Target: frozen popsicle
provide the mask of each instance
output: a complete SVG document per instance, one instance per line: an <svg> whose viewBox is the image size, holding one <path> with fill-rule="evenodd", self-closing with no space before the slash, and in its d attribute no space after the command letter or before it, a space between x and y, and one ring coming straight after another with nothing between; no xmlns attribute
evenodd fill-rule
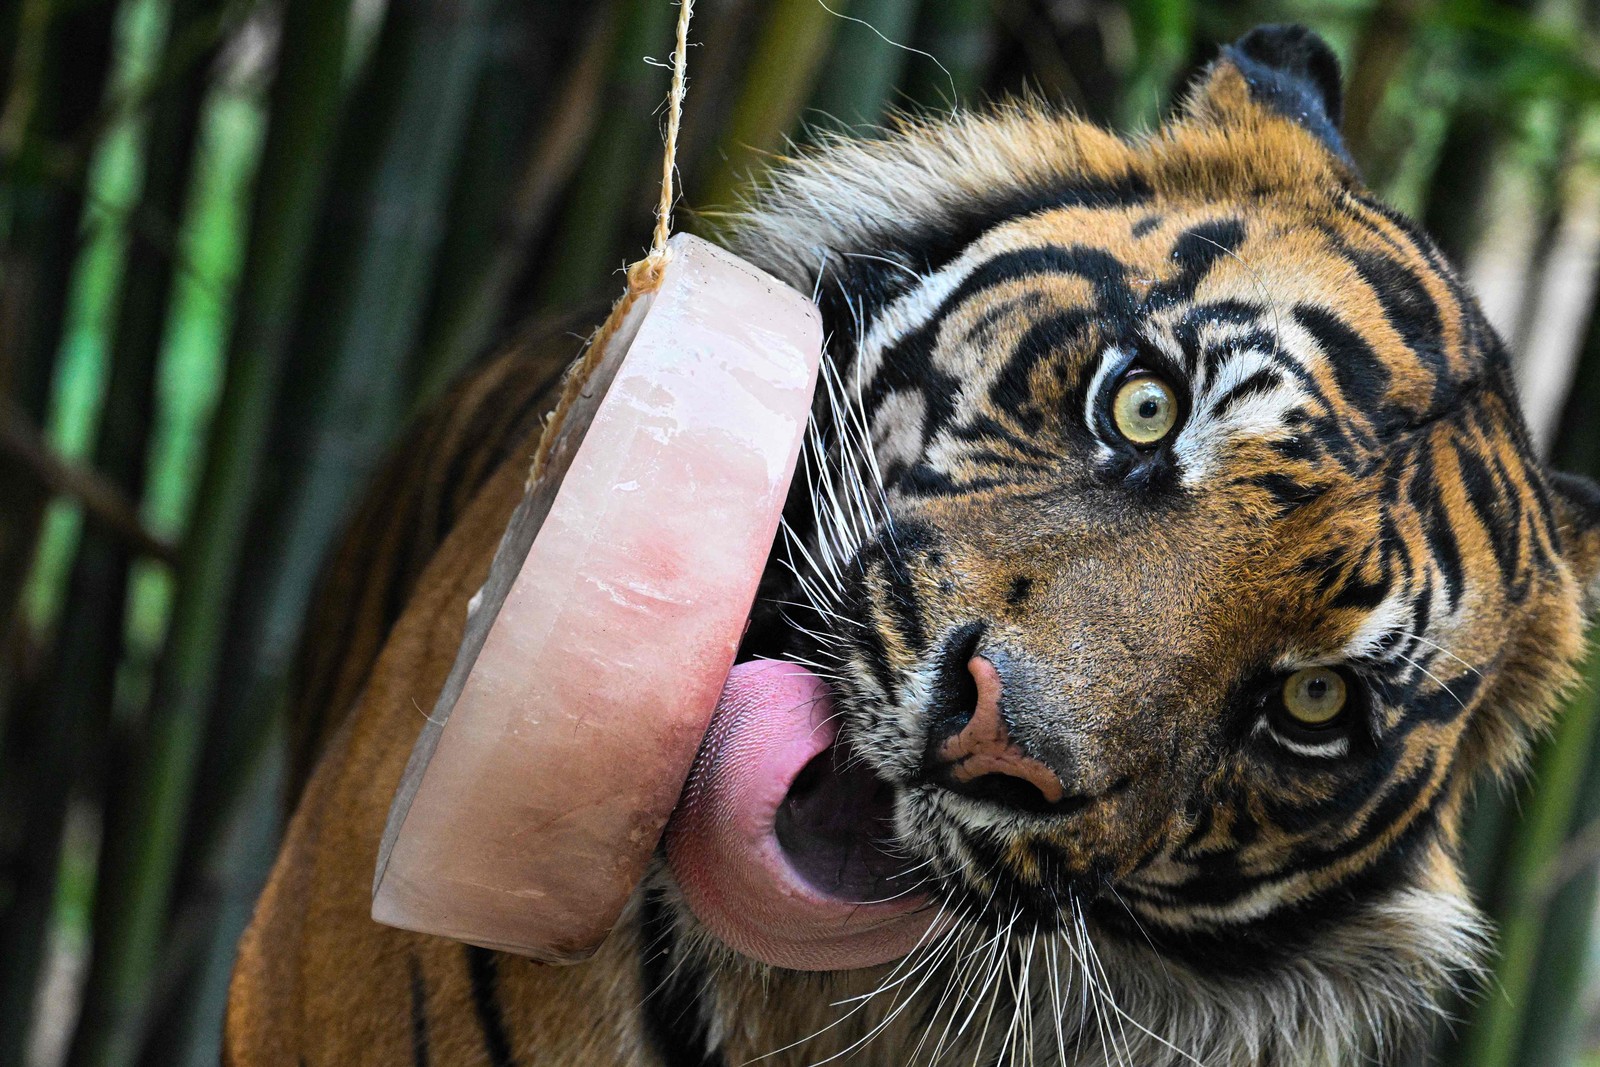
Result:
<svg viewBox="0 0 1600 1067"><path fill-rule="evenodd" d="M536 458L530 483L471 611L458 659L412 755L389 815L374 882L373 917L384 923L556 962L583 960L601 944L644 872L679 795L730 670L791 481L815 384L823 336L816 310L805 297L729 253L690 235L673 237L664 271L639 275L574 370Z"/></svg>

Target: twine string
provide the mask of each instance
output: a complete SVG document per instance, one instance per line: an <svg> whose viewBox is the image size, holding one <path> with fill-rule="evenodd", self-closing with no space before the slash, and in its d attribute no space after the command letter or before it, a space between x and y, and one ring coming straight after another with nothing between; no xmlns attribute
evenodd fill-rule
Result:
<svg viewBox="0 0 1600 1067"><path fill-rule="evenodd" d="M679 0L676 39L673 55L672 80L668 98L668 111L665 137L661 194L656 211L656 221L649 259L659 261L665 256L667 242L671 232L672 213L675 200L675 184L676 156L686 88L686 75L688 31L693 9L693 0Z"/></svg>

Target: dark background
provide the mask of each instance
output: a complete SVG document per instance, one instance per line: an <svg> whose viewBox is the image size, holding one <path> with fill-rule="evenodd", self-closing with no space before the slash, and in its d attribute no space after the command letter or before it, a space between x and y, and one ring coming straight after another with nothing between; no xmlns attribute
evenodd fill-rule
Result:
<svg viewBox="0 0 1600 1067"><path fill-rule="evenodd" d="M645 249L659 174L659 125L675 6L655 0L0 0L0 1065L214 1064L231 954L280 832L284 695L298 627L322 557L358 488L412 413L463 368L528 324L621 291L618 269ZM1327 36L1346 61L1350 147L1376 190L1429 225L1466 270L1514 350L1534 432L1563 466L1600 475L1600 317L1595 314L1600 203L1600 0L1224 0L698 0L682 152L683 227L711 234L742 180L811 129L881 122L889 108L945 108L1028 91L1125 130L1149 129L1214 47L1262 21L1306 21ZM1470 1067L1600 1064L1591 960L1600 836L1600 715L1585 690L1535 757L1535 788L1489 789L1472 821L1471 878L1504 935L1486 989L1452 1008L1462 1022L1441 1039L1440 1063Z"/></svg>

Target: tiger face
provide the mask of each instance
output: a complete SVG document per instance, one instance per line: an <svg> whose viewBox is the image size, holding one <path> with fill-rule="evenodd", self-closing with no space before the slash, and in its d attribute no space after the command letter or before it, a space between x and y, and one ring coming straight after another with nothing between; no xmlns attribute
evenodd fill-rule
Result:
<svg viewBox="0 0 1600 1067"><path fill-rule="evenodd" d="M1338 68L1324 43L1300 28L1266 28L1225 51L1169 126L1136 142L1028 107L902 130L878 142L836 144L791 165L754 207L740 251L818 297L831 331L829 384L819 392L813 456L788 510L795 550L771 574L744 654L798 657L823 669L842 719L839 743L892 799L887 848L917 872L942 910L984 929L1074 932L1096 944L1106 985L1140 1000L1146 1033L1209 1033L1207 1048L1251 1048L1243 1062L1296 1063L1295 1041L1334 1058L1395 1049L1416 1033L1438 986L1471 965L1480 937L1455 861L1462 805L1475 779L1512 768L1572 673L1597 556L1594 488L1543 469L1520 419L1506 351L1432 241L1365 191L1338 138ZM1283 1017L1228 1045L1223 1014ZM1169 1062L1154 1043L1139 1062Z"/></svg>
<svg viewBox="0 0 1600 1067"><path fill-rule="evenodd" d="M867 337L859 355L865 407L887 498L886 512L842 586L843 617L828 632L848 697L852 743L903 796L903 831L949 882L980 903L998 895L1046 917L1066 894L1095 897L1109 884L1145 926L1193 933L1234 928L1393 866L1428 833L1485 697L1484 666L1549 668L1570 653L1575 599L1546 490L1486 343L1490 336L1419 238L1351 196L1308 225L1305 212L1240 202L1054 210L999 226L884 311L898 329ZM992 675L1007 743L992 754L953 746L979 706L980 670ZM950 765L951 750L993 773ZM1323 706L1295 689L1330 689ZM1264 942L1292 950L1287 928Z"/></svg>

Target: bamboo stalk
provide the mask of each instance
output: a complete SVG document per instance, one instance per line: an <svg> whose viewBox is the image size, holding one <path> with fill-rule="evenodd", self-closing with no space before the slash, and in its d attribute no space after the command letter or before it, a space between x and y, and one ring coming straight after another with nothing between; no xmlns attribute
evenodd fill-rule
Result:
<svg viewBox="0 0 1600 1067"><path fill-rule="evenodd" d="M858 131L880 124L887 109L895 103L894 94L912 55L909 45L920 4L915 0L855 0L850 10L849 20L837 29L810 107L822 121L841 129Z"/></svg>
<svg viewBox="0 0 1600 1067"><path fill-rule="evenodd" d="M1530 293L1521 356L1517 368L1517 382L1525 419L1538 451L1548 450L1583 347L1583 336L1600 280L1600 109L1573 118L1566 126L1567 162L1558 180L1558 204L1550 241Z"/></svg>
<svg viewBox="0 0 1600 1067"><path fill-rule="evenodd" d="M158 1001L165 1010L155 1019L138 1062L140 1067L214 1067L221 1041L228 987L238 941L247 926L271 866L281 830L281 807L285 774L285 749L279 735L265 746L261 765L252 769L219 839L218 848L200 877L202 891L191 897L174 919L171 943L184 946L181 955L185 965L167 975Z"/></svg>
<svg viewBox="0 0 1600 1067"><path fill-rule="evenodd" d="M447 225L437 252L433 282L420 339L407 367L406 389L416 395L435 351L440 320L472 299L481 266L489 260L501 234L522 155L551 107L555 79L546 73L562 67L585 39L590 19L563 18L555 0L532 3L498 5L490 17L489 44L473 98L446 206Z"/></svg>
<svg viewBox="0 0 1600 1067"><path fill-rule="evenodd" d="M921 6L914 46L938 60L938 65L920 56L913 61L907 88L908 97L919 105L949 110L971 103L980 91L994 51L993 21L988 0L936 0Z"/></svg>
<svg viewBox="0 0 1600 1067"><path fill-rule="evenodd" d="M1546 899L1537 959L1527 993L1527 1015L1518 1052L1518 1062L1529 1067L1569 1063L1573 1060L1578 1027L1583 1013L1582 993L1589 968L1589 951L1600 884L1595 868L1594 831L1600 821L1600 729L1592 738L1567 840L1553 866L1560 881L1532 887ZM1574 845L1589 845L1587 856L1571 856ZM1589 715L1600 714L1594 705L1600 695L1591 692Z"/></svg>
<svg viewBox="0 0 1600 1067"><path fill-rule="evenodd" d="M491 248L473 264L462 254L454 271L460 278L451 295L441 300L416 360L414 403L420 405L441 394L451 380L471 361L486 350L497 332L516 316L510 304L517 279L528 268L535 240L547 229L561 191L568 186L592 137L599 114L607 63L613 50L620 14L617 0L607 0L592 16L583 46L559 86L553 86L547 121L528 145L526 156L514 170L510 195L496 202L503 205ZM441 277L450 273L441 265Z"/></svg>
<svg viewBox="0 0 1600 1067"><path fill-rule="evenodd" d="M353 497L368 477L409 407L404 371L420 328L453 174L490 37L490 0L405 0L389 9L366 73L352 100L298 324L284 392L273 414L269 439L275 478L264 480L252 499L249 524L258 548L245 558L225 616L227 623L194 783L180 868L197 871L280 710L304 614L321 562Z"/></svg>
<svg viewBox="0 0 1600 1067"><path fill-rule="evenodd" d="M643 117L652 114L666 94L666 73L648 65L643 57L664 54L669 47L675 9L670 3L634 2L623 5L616 45L610 58L606 105L594 130L552 242L546 250L535 304L542 309L566 309L597 292L620 291L616 271L642 255L653 219L635 193L655 188L660 166L650 165L659 143L654 125Z"/></svg>
<svg viewBox="0 0 1600 1067"><path fill-rule="evenodd" d="M6 419L7 443L22 450L39 441L26 430L42 423L65 326L71 280L78 258L85 201L82 169L56 174L44 161L52 146L90 129L102 103L111 57L113 10L109 3L58 11L50 0L33 0L12 10L18 31L0 121L0 285L7 310L0 326L0 397L16 418ZM40 878L53 878L52 856L36 852L39 827L28 791L34 754L55 742L53 725L37 711L29 679L17 676L30 658L22 646L31 643L17 609L49 493L37 476L44 469L60 476L66 468L48 466L49 452L33 452L45 467L0 462L0 617L0 911L0 925L44 924L35 893ZM0 1062L21 1062L15 1056L25 1045L37 994L32 955L0 960Z"/></svg>
<svg viewBox="0 0 1600 1067"><path fill-rule="evenodd" d="M1426 0L1378 0L1364 21L1351 61L1345 96L1343 134L1351 155L1364 166L1371 163L1374 127L1384 100L1411 52L1419 23L1428 10Z"/></svg>
<svg viewBox="0 0 1600 1067"><path fill-rule="evenodd" d="M0 276L9 308L0 340L0 389L10 393L32 424L42 424L65 324L71 276L78 258L85 202L83 166L59 173L47 160L54 145L79 139L97 123L110 66L114 8L110 3L74 5L58 11L53 0L30 0L17 14L23 31L16 40L18 58L0 122L0 216L8 226L0 252ZM13 650L20 640L17 610L29 563L33 556L46 497L32 480L0 469L0 545L0 650ZM9 718L10 656L0 655L0 732ZM0 748L0 778L7 773L7 758Z"/></svg>
<svg viewBox="0 0 1600 1067"><path fill-rule="evenodd" d="M1529 1003L1527 994L1534 977L1544 912L1537 895L1527 891L1533 876L1558 856L1576 810L1578 789L1585 773L1587 756L1600 731L1600 705L1592 695L1600 678L1600 645L1594 645L1584 670L1585 687L1564 709L1549 739L1540 748L1529 795L1502 874L1506 907L1498 917L1498 953L1491 993L1481 999L1462 1035L1458 1055L1451 1062L1459 1067L1513 1067L1524 1032Z"/></svg>
<svg viewBox="0 0 1600 1067"><path fill-rule="evenodd" d="M678 169L685 194L677 216L680 227L699 234L698 221L687 207L698 202L693 195L709 175L719 136L732 114L740 79L765 6L760 0L696 0L691 31L696 47L689 61L689 91L686 96L678 143Z"/></svg>
<svg viewBox="0 0 1600 1067"><path fill-rule="evenodd" d="M124 653L124 623L133 550L120 530L100 524L91 510L69 579L53 675L42 695L43 712L51 725L29 766L29 838L23 849L42 865L24 884L12 911L0 925L0 952L7 989L28 989L38 981L54 897L59 853L71 795L101 768L112 728L117 672ZM148 446L156 405L156 376L177 267L171 245L155 239L149 226L131 228L110 352L114 353L93 456L95 469L134 506L143 497ZM170 233L188 205L194 152L212 55L189 55L189 68L152 104L141 162L140 198L134 214L164 223ZM164 65L192 25L214 16L215 0L173 0ZM9 1050L0 1048L0 1062L12 1062Z"/></svg>
<svg viewBox="0 0 1600 1067"><path fill-rule="evenodd" d="M815 0L773 0L747 69L743 88L721 142L722 161L700 190L699 203L720 212L734 206L740 186L762 168L762 160L783 147L784 139L797 128L803 106L814 86L833 37L841 22L837 15L850 12L843 0L827 7Z"/></svg>
<svg viewBox="0 0 1600 1067"><path fill-rule="evenodd" d="M75 1036L70 1062L79 1067L125 1063L136 1045L145 994L167 918L178 843L219 641L217 624L245 538L246 507L259 465L266 421L282 370L292 304L300 288L310 232L338 101L348 19L348 5L327 0L292 0L285 6L280 65L272 92L272 104L227 371L192 524L182 549L168 642L156 681L136 770L108 808L108 829L98 897L95 952L85 991L85 1023Z"/></svg>
<svg viewBox="0 0 1600 1067"><path fill-rule="evenodd" d="M1510 117L1523 134L1519 141L1502 141L1494 157L1485 203L1492 206L1480 240L1466 262L1466 273L1491 323L1503 333L1516 359L1526 354L1530 329L1536 325L1537 292L1534 287L1549 251L1550 228L1554 222L1551 192L1561 162L1561 141L1568 117L1553 98L1545 98L1519 103ZM1555 33L1576 27L1579 19L1578 0L1536 0L1530 16L1530 26Z"/></svg>

